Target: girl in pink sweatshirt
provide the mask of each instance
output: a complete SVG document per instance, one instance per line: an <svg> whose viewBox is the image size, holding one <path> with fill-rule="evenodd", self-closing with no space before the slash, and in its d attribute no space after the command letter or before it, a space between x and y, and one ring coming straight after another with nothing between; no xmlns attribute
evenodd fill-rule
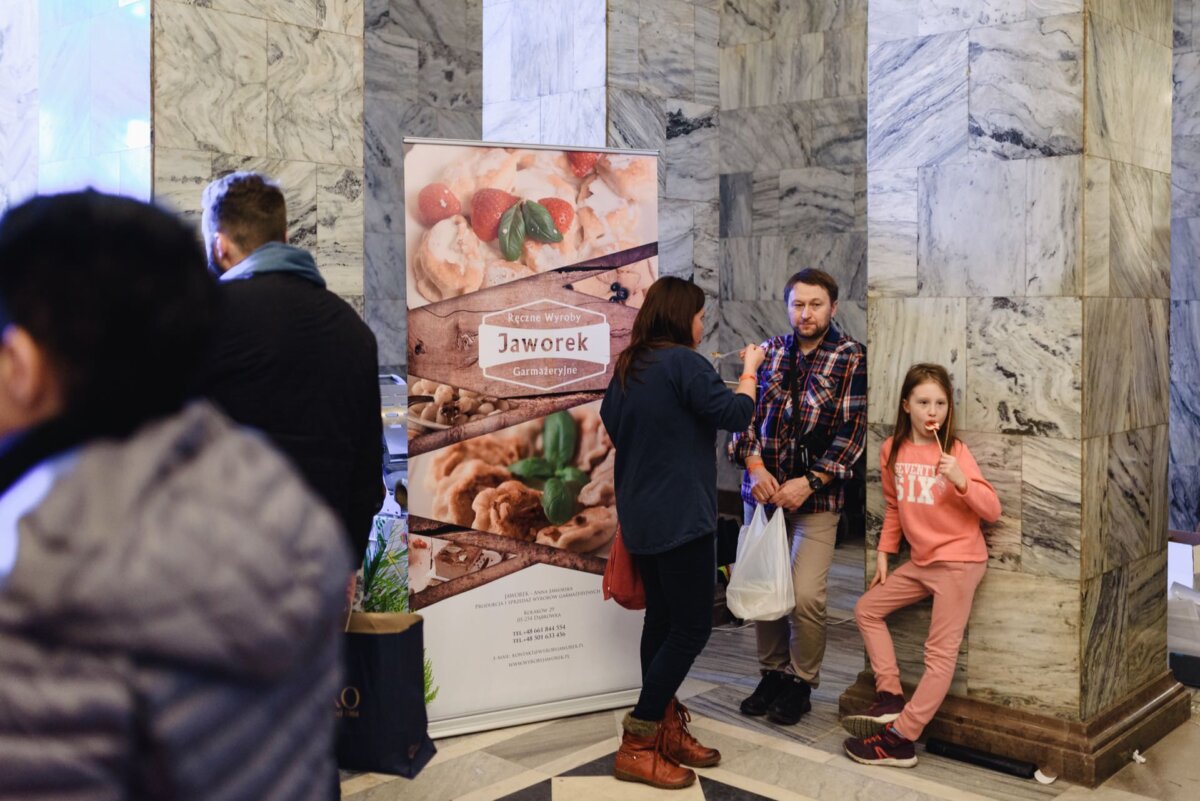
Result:
<svg viewBox="0 0 1200 801"><path fill-rule="evenodd" d="M843 718L843 726L854 736L843 743L849 757L861 763L911 767L917 764L914 745L948 693L975 592L984 575L988 554L980 523L998 521L1001 507L994 488L984 479L967 446L955 437L953 395L949 375L941 365L923 363L911 366L904 380L894 433L880 448L881 477L886 509L877 550L877 569L868 589L856 605L855 615L876 680L876 702L862 713ZM888 614L929 597L933 597L932 617L925 645L925 671L909 702L905 703L894 648L885 620ZM889 574L887 557L898 552L901 535L910 543L911 559Z"/></svg>

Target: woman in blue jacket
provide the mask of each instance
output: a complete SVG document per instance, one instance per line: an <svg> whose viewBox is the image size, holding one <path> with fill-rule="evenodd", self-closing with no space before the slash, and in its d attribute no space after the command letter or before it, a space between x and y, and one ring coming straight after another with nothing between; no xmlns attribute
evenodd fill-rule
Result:
<svg viewBox="0 0 1200 801"><path fill-rule="evenodd" d="M764 356L761 347L748 344L743 352L744 368L735 392L727 388L709 361L694 350L703 335L704 293L691 282L664 276L650 288L634 322L629 346L620 356L601 408L601 417L616 450L615 474L618 515L625 547L633 555L646 587L646 609L640 648L643 686L637 705L624 721L624 734L615 767L615 777L665 788L682 788L694 783L695 773L684 766L715 766L721 754L698 743L687 730L688 712L674 695L709 637L715 581L716 482L715 441L717 430L744 431L752 418L756 389L755 373Z"/></svg>

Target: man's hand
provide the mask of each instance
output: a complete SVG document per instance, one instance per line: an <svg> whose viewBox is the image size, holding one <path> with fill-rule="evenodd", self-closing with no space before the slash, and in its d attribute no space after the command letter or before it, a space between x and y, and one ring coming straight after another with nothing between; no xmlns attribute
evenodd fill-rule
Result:
<svg viewBox="0 0 1200 801"><path fill-rule="evenodd" d="M883 552L877 552L877 569L869 585L868 590L878 584L885 584L888 572L888 554Z"/></svg>
<svg viewBox="0 0 1200 801"><path fill-rule="evenodd" d="M760 463L748 470L751 484L751 494L758 503L767 503L780 487L775 477Z"/></svg>
<svg viewBox="0 0 1200 801"><path fill-rule="evenodd" d="M788 480L769 498L768 502L789 511L796 511L812 496L812 490L806 478L801 477Z"/></svg>

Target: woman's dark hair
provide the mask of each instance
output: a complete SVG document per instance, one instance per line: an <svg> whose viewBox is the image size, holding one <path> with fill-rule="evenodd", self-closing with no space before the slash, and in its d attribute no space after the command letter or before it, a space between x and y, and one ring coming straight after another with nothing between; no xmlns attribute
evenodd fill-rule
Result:
<svg viewBox="0 0 1200 801"><path fill-rule="evenodd" d="M150 419L179 408L187 396L208 345L216 299L215 285L206 269L204 254L194 231L168 211L131 199L89 191L35 198L9 210L0 220L0 300L11 323L24 329L44 349L62 389L66 415L85 415L96 434L122 434Z"/></svg>
<svg viewBox="0 0 1200 801"><path fill-rule="evenodd" d="M705 298L703 291L693 283L668 275L657 280L647 291L644 302L637 314L632 327L630 343L618 358L615 372L623 390L629 379L634 378L641 367L638 360L651 350L675 346L694 347L692 324L695 315L704 308Z"/></svg>
<svg viewBox="0 0 1200 801"><path fill-rule="evenodd" d="M955 431L954 398L951 380L947 370L941 365L930 363L917 363L910 367L902 384L891 448L886 466L887 471L894 471L901 443L911 438L912 433L911 416L904 410L904 405L915 388L923 383L932 382L938 384L947 396L947 417L937 434L944 449L947 453L951 452L957 440Z"/></svg>

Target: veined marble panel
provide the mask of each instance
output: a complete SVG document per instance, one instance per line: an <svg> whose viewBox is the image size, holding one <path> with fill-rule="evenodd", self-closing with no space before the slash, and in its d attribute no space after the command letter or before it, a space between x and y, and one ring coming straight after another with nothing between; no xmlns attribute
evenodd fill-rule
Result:
<svg viewBox="0 0 1200 801"><path fill-rule="evenodd" d="M1177 219L1184 218L1200 217L1200 135L1176 136L1173 141L1173 157L1174 161L1171 175L1172 189L1172 216Z"/></svg>
<svg viewBox="0 0 1200 801"><path fill-rule="evenodd" d="M375 299L402 300L406 299L405 257L405 239L403 235L398 236L387 233L378 233L367 230L364 235L364 295Z"/></svg>
<svg viewBox="0 0 1200 801"><path fill-rule="evenodd" d="M392 107L376 103L373 96L367 94L365 107L368 111L364 127L364 176L366 184L365 223L367 230L382 232L392 231L402 233L404 228L403 136L408 135L438 137L437 117L434 110L419 104L411 104Z"/></svg>
<svg viewBox="0 0 1200 801"><path fill-rule="evenodd" d="M571 38L572 72L570 85L572 90L603 89L605 85L606 53L605 36L606 0L579 0L574 5L574 15L570 32Z"/></svg>
<svg viewBox="0 0 1200 801"><path fill-rule="evenodd" d="M784 170L779 175L779 222L782 230L797 233L829 233L846 232L855 229L855 197L864 172L851 168L839 168L811 167L798 170Z"/></svg>
<svg viewBox="0 0 1200 801"><path fill-rule="evenodd" d="M1153 451L1155 436L1153 429L1140 429L1114 434L1110 438L1108 476L1109 531L1105 549L1107 569L1124 566L1155 551L1159 545L1152 529L1152 503L1155 493L1152 482L1159 478L1154 471L1155 455Z"/></svg>
<svg viewBox="0 0 1200 801"><path fill-rule="evenodd" d="M852 299L866 300L867 265L866 258L866 238L863 232L835 233L791 234L786 239L786 272L775 281L773 294L768 286L764 286L764 291L777 297L782 297L782 288L789 276L803 269L815 267L828 272L839 283L839 315L846 313L845 304ZM865 306L862 331L865 335Z"/></svg>
<svg viewBox="0 0 1200 801"><path fill-rule="evenodd" d="M1169 44L1149 40L1141 36L1133 36L1130 41L1132 45L1133 67L1131 97L1137 104L1137 112L1133 115L1132 128L1133 162L1141 166L1167 174L1171 169L1172 104L1172 52Z"/></svg>
<svg viewBox="0 0 1200 801"><path fill-rule="evenodd" d="M1200 270L1196 270L1195 264L1200 264L1196 259L1200 258L1200 219L1194 217L1182 219L1178 218L1171 220L1171 300L1200 300Z"/></svg>
<svg viewBox="0 0 1200 801"><path fill-rule="evenodd" d="M870 398L868 420L873 423L893 425L895 412L899 405L899 393L904 376L911 365L918 362L933 362L943 365L949 371L955 390L955 403L963 420L965 392L970 389L967 372L967 301L960 298L870 298L868 305L868 370L870 377Z"/></svg>
<svg viewBox="0 0 1200 801"><path fill-rule="evenodd" d="M889 171L872 170L867 173L868 216L868 249L870 268L868 279L868 292L871 297L896 296L912 296L917 294L918 198L918 169Z"/></svg>
<svg viewBox="0 0 1200 801"><path fill-rule="evenodd" d="M1133 160L1133 134L1135 110L1142 105L1133 98L1133 74L1138 69L1134 62L1134 35L1130 30L1094 13L1086 16L1088 30L1086 34L1088 70L1086 76L1086 123L1088 134L1085 145L1087 154L1127 163Z"/></svg>
<svg viewBox="0 0 1200 801"><path fill-rule="evenodd" d="M1030 296L1060 295L1077 296L1082 292L1083 276L1083 160L1079 155L1055 158L1027 159L1027 187L1025 277L1025 295Z"/></svg>
<svg viewBox="0 0 1200 801"><path fill-rule="evenodd" d="M864 25L827 32L824 36L824 75L823 88L825 97L839 97L864 95L867 91L867 32Z"/></svg>
<svg viewBox="0 0 1200 801"><path fill-rule="evenodd" d="M516 100L504 102L485 102L482 111L482 136L484 141L519 143L539 143L543 142L541 125L543 97L526 100Z"/></svg>
<svg viewBox="0 0 1200 801"><path fill-rule="evenodd" d="M720 237L745 237L751 235L752 214L753 174L749 172L723 174L719 176Z"/></svg>
<svg viewBox="0 0 1200 801"><path fill-rule="evenodd" d="M775 45L776 63L782 64L781 76L784 83L784 101L798 101L818 99L824 96L824 86L827 67L825 63L826 51L824 33L811 33L792 39L773 39Z"/></svg>
<svg viewBox="0 0 1200 801"><path fill-rule="evenodd" d="M386 108L395 109L401 104L417 103L419 62L418 41L401 35L401 26L387 14L380 14L367 21L365 32L364 91L378 103L384 103ZM380 107L374 106L372 113Z"/></svg>
<svg viewBox="0 0 1200 801"><path fill-rule="evenodd" d="M436 136L440 138L462 140L477 140L481 137L482 123L482 111L478 108L464 108L460 109L435 109L434 113L437 123Z"/></svg>
<svg viewBox="0 0 1200 801"><path fill-rule="evenodd" d="M330 290L341 296L364 295L364 222L363 218L364 190L362 169L320 164L317 169L316 205L317 235L313 254Z"/></svg>
<svg viewBox="0 0 1200 801"><path fill-rule="evenodd" d="M661 99L637 92L610 88L607 93L607 108L608 142L611 147L661 150L665 148L666 138L666 121Z"/></svg>
<svg viewBox="0 0 1200 801"><path fill-rule="evenodd" d="M1027 18L1034 19L1057 15L1083 12L1085 7L1085 0L1027 0Z"/></svg>
<svg viewBox="0 0 1200 801"><path fill-rule="evenodd" d="M695 8L683 0L658 0L654 3L643 4L639 16L639 66L640 72L639 89L643 92L669 98L692 100L695 96Z"/></svg>
<svg viewBox="0 0 1200 801"><path fill-rule="evenodd" d="M1136 367L1131 346L1132 302L1126 299L1088 298L1084 300L1084 380L1086 386L1084 416L1084 435L1088 437L1109 434L1128 427L1128 400L1130 396L1130 383Z"/></svg>
<svg viewBox="0 0 1200 801"><path fill-rule="evenodd" d="M607 17L607 80L609 89L637 90L639 86L639 35L640 27L636 9L631 13L622 12L615 7L609 9Z"/></svg>
<svg viewBox="0 0 1200 801"><path fill-rule="evenodd" d="M1112 195L1111 160L1085 156L1084 165L1084 295L1091 297L1105 297L1109 295L1111 283L1111 262L1110 257L1111 245Z"/></svg>
<svg viewBox="0 0 1200 801"><path fill-rule="evenodd" d="M606 142L605 90L601 87L544 96L540 99L540 143L604 147ZM715 157L712 166L715 175Z"/></svg>
<svg viewBox="0 0 1200 801"><path fill-rule="evenodd" d="M806 97L793 97L792 86L796 74L806 67L810 73L821 57L820 35L817 35L817 47L809 49L793 59L792 49L797 42L781 42L774 39L722 48L719 57L721 108L725 110L772 105L795 99L811 99L813 95Z"/></svg>
<svg viewBox="0 0 1200 801"><path fill-rule="evenodd" d="M867 98L861 97L830 98L813 102L809 106L812 118L811 163L822 166L863 165L867 159Z"/></svg>
<svg viewBox="0 0 1200 801"><path fill-rule="evenodd" d="M866 524L866 551L876 549L886 509L886 501L882 493L880 449L884 441L892 434L893 427L890 423L885 425L877 424L869 424L867 428L866 453L867 460L865 481L867 490L865 506ZM868 581L874 575L875 559L871 558L867 564L867 573L864 578ZM867 381L870 385L870 375Z"/></svg>
<svg viewBox="0 0 1200 801"><path fill-rule="evenodd" d="M867 21L868 0L780 0L781 16L779 23L779 36L791 36L814 32L827 32L864 26Z"/></svg>
<svg viewBox="0 0 1200 801"><path fill-rule="evenodd" d="M1124 297L1168 297L1170 288L1170 264L1165 261L1155 234L1155 217L1170 214L1164 203L1166 188L1152 171L1129 164L1113 163L1111 167L1110 216L1110 278L1112 295ZM1159 203L1155 203L1155 185L1158 184ZM1165 219L1160 225L1170 225Z"/></svg>
<svg viewBox="0 0 1200 801"><path fill-rule="evenodd" d="M920 171L920 207L918 249L918 283L920 294L938 296L1021 296L1025 290L1025 218L1027 174L1025 164L1019 161L987 161L973 164L945 165Z"/></svg>
<svg viewBox="0 0 1200 801"><path fill-rule="evenodd" d="M1166 298L1170 297L1171 279L1171 231L1171 184L1169 174L1150 171L1152 188L1150 232L1151 244L1151 256L1154 273L1153 292L1154 297Z"/></svg>
<svg viewBox="0 0 1200 801"><path fill-rule="evenodd" d="M1196 503L1197 489L1200 485L1200 464L1182 464L1172 463L1169 471L1170 491L1170 528L1176 530L1195 530L1200 524L1200 503Z"/></svg>
<svg viewBox="0 0 1200 801"><path fill-rule="evenodd" d="M693 228L693 245L694 281L712 299L719 300L721 291L719 223L719 202L692 202ZM712 317L717 320L715 312Z"/></svg>
<svg viewBox="0 0 1200 801"><path fill-rule="evenodd" d="M438 109L474 109L482 107L482 58L479 51L457 48L433 42L418 42L418 71L417 75L419 98L425 104Z"/></svg>
<svg viewBox="0 0 1200 801"><path fill-rule="evenodd" d="M1170 373L1169 360L1169 301L1165 299L1133 299L1126 302L1130 303L1130 346L1133 368L1130 378L1127 427L1134 428L1166 424L1169 416Z"/></svg>
<svg viewBox="0 0 1200 801"><path fill-rule="evenodd" d="M720 22L720 46L725 47L752 42L764 41L773 38L780 24L782 12L780 0L724 0Z"/></svg>
<svg viewBox="0 0 1200 801"><path fill-rule="evenodd" d="M318 26L323 29L355 36L362 36L364 32L364 0L313 0L317 13Z"/></svg>
<svg viewBox="0 0 1200 801"><path fill-rule="evenodd" d="M894 169L938 164L961 159L966 153L968 145L968 38L965 32L882 43L870 49L868 55L868 97L872 113L868 123L868 160L873 169Z"/></svg>
<svg viewBox="0 0 1200 801"><path fill-rule="evenodd" d="M925 35L1007 24L1025 19L1026 13L1026 0L919 0L919 34Z"/></svg>
<svg viewBox="0 0 1200 801"><path fill-rule="evenodd" d="M91 103L89 148L91 154L108 153L150 146L151 91L151 26L148 0L113 9L92 19L90 35L90 93Z"/></svg>
<svg viewBox="0 0 1200 801"><path fill-rule="evenodd" d="M1083 19L1076 14L971 30L970 35L970 118L971 148L1005 158L1030 158L1069 155L1083 151Z"/></svg>
<svg viewBox="0 0 1200 801"><path fill-rule="evenodd" d="M91 23L86 20L63 27L43 31L37 45L38 160L41 164L87 158L90 154L89 136L91 128L89 91L91 87L89 50L91 35Z"/></svg>
<svg viewBox="0 0 1200 801"><path fill-rule="evenodd" d="M1151 554L1165 554L1168 546L1168 525L1170 498L1169 476L1170 446L1170 432L1168 424L1152 426L1151 494L1151 516L1150 520Z"/></svg>
<svg viewBox="0 0 1200 801"><path fill-rule="evenodd" d="M1173 137L1200 135L1200 52L1196 51L1178 52L1173 56L1173 77L1174 83L1173 102L1172 133ZM1190 15L1192 7L1190 3L1181 2L1176 4L1177 9L1186 7Z"/></svg>
<svg viewBox="0 0 1200 801"><path fill-rule="evenodd" d="M1071 439L1081 437L1083 307L1078 298L1042 298L1019 300L1004 298L967 299L966 403L962 419L964 429Z"/></svg>
<svg viewBox="0 0 1200 801"><path fill-rule="evenodd" d="M660 197L658 209L659 249L658 275L669 275L691 279L693 272L693 241L692 232L694 223L693 208L690 202Z"/></svg>
<svg viewBox="0 0 1200 801"><path fill-rule="evenodd" d="M374 298L366 296L364 306L364 319L376 337L378 349L378 357L380 365L402 366L407 364L407 305L405 300Z"/></svg>
<svg viewBox="0 0 1200 801"><path fill-rule="evenodd" d="M1078 440L1065 440L1037 437L1024 437L1021 455L1021 572L1077 580L1080 576L1082 513L1082 443Z"/></svg>
<svg viewBox="0 0 1200 801"><path fill-rule="evenodd" d="M1108 467L1109 459L1109 438L1105 435L1088 437L1082 441L1082 497L1086 500L1082 508L1082 525L1080 545L1080 566L1082 579L1091 579L1097 577L1109 568L1106 550L1109 537L1110 523Z"/></svg>
<svg viewBox="0 0 1200 801"><path fill-rule="evenodd" d="M778 171L808 166L814 119L812 103L796 103L748 109L722 110L719 115L721 172Z"/></svg>
<svg viewBox="0 0 1200 801"><path fill-rule="evenodd" d="M1080 693L1078 677L1081 597L1079 582L994 569L988 572L977 591L969 625L971 641L968 656L968 696L1021 709L1030 709L1071 719L1078 716ZM1030 604L1029 598L1038 598L1038 604Z"/></svg>
<svg viewBox="0 0 1200 801"><path fill-rule="evenodd" d="M835 322L837 326L844 334L858 342L866 344L867 340L867 300L842 297L839 301Z"/></svg>
<svg viewBox="0 0 1200 801"><path fill-rule="evenodd" d="M199 233L201 211L201 194L213 175L213 153L207 151L181 150L159 147L154 150L154 170L153 193L155 202L171 209L196 226Z"/></svg>
<svg viewBox="0 0 1200 801"><path fill-rule="evenodd" d="M1165 549L1134 562L1129 566L1126 611L1127 615L1123 645L1127 659L1127 691L1133 691L1149 680L1156 678L1167 670L1167 598L1162 589L1167 583L1167 555Z"/></svg>
<svg viewBox="0 0 1200 801"><path fill-rule="evenodd" d="M268 32L268 108L267 131L269 153L272 157L355 166L363 165L363 39L283 25L270 24Z"/></svg>
<svg viewBox="0 0 1200 801"><path fill-rule="evenodd" d="M405 36L422 41L438 42L454 47L477 49L481 47L480 41L471 41L463 0L390 0L391 16L402 25Z"/></svg>
<svg viewBox="0 0 1200 801"><path fill-rule="evenodd" d="M784 303L778 299L770 301L725 301L720 304L720 316L719 333L722 350L742 348L748 342L760 343L772 337L787 333L790 329Z"/></svg>
<svg viewBox="0 0 1200 801"><path fill-rule="evenodd" d="M1193 32L1194 5L1189 2L1173 2L1173 46L1176 52L1186 51L1191 49L1194 45Z"/></svg>
<svg viewBox="0 0 1200 801"><path fill-rule="evenodd" d="M786 242L782 236L764 236L760 237L730 237L721 240L721 273L723 281L728 281L728 292L723 295L725 299L740 301L752 301L777 299L783 314L782 289L789 275Z"/></svg>
<svg viewBox="0 0 1200 801"><path fill-rule="evenodd" d="M674 198L707 201L717 198L719 191L718 179L719 151L718 111L716 107L680 101L669 100L664 102L666 121L666 147L663 155L666 160L666 196Z"/></svg>
<svg viewBox="0 0 1200 801"><path fill-rule="evenodd" d="M513 100L513 38L514 4L510 1L486 5L483 10L482 37L482 96L484 105L507 102Z"/></svg>
<svg viewBox="0 0 1200 801"><path fill-rule="evenodd" d="M776 234L780 232L780 172L756 172L752 174L751 227L751 234L757 236Z"/></svg>
<svg viewBox="0 0 1200 801"><path fill-rule="evenodd" d="M1193 432L1200 430L1200 300L1172 301L1170 316L1170 340L1171 344L1170 363L1170 424L1176 431ZM1200 464L1200 437L1192 436L1172 436L1171 441L1171 456L1174 464Z"/></svg>
<svg viewBox="0 0 1200 801"><path fill-rule="evenodd" d="M887 41L911 39L919 36L920 12L914 13L912 0L871 0L868 4L868 23L867 30L869 47Z"/></svg>
<svg viewBox="0 0 1200 801"><path fill-rule="evenodd" d="M960 431L959 435L966 444L978 465L983 476L995 489L1001 505L1001 519L995 523L982 525L988 549L990 568L1037 573L1026 568L1023 561L1023 533L1028 527L1023 486L1026 479L1024 454L1030 443L1038 441L1034 438Z"/></svg>
<svg viewBox="0 0 1200 801"><path fill-rule="evenodd" d="M1080 713L1084 719L1094 716L1113 704L1124 694L1128 685L1128 662L1125 648L1129 576L1127 568L1122 567L1083 582L1083 627Z"/></svg>
<svg viewBox="0 0 1200 801"><path fill-rule="evenodd" d="M267 155L267 98L268 60L267 22L199 7L160 2L156 7L153 21L156 46L154 106L155 147ZM361 52L357 62L361 70Z"/></svg>
<svg viewBox="0 0 1200 801"><path fill-rule="evenodd" d="M719 44L720 12L715 8L703 8L697 5L695 12L694 99L696 103L720 104L720 49Z"/></svg>

